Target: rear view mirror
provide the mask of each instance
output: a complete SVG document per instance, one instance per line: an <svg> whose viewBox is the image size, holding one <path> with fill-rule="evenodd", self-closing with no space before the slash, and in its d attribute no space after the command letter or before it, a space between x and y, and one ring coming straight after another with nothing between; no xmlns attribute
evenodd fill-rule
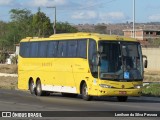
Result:
<svg viewBox="0 0 160 120"><path fill-rule="evenodd" d="M146 59L144 62L144 68L147 68L148 64L148 61Z"/></svg>
<svg viewBox="0 0 160 120"><path fill-rule="evenodd" d="M144 63L144 68L147 68L148 64L147 56L145 55L143 55L143 58L145 58Z"/></svg>

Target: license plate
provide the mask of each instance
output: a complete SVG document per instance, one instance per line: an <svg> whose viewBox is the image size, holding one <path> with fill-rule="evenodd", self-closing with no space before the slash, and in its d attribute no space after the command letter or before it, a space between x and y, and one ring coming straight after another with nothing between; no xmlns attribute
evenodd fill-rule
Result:
<svg viewBox="0 0 160 120"><path fill-rule="evenodd" d="M128 93L125 91L119 91L119 94L124 95Z"/></svg>

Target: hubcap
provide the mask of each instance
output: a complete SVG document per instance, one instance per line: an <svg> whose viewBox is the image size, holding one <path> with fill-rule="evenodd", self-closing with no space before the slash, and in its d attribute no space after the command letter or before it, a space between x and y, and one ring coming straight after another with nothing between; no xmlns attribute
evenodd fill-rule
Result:
<svg viewBox="0 0 160 120"><path fill-rule="evenodd" d="M37 90L40 94L41 89L39 84L38 83Z"/></svg>

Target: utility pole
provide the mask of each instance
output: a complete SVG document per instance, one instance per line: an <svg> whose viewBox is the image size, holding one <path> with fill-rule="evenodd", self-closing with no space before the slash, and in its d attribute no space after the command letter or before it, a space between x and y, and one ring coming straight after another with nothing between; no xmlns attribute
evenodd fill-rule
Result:
<svg viewBox="0 0 160 120"><path fill-rule="evenodd" d="M135 38L135 0L133 0L133 38Z"/></svg>
<svg viewBox="0 0 160 120"><path fill-rule="evenodd" d="M55 9L54 14L54 22L53 26L54 34L56 34L56 7L46 7L49 8L54 8Z"/></svg>

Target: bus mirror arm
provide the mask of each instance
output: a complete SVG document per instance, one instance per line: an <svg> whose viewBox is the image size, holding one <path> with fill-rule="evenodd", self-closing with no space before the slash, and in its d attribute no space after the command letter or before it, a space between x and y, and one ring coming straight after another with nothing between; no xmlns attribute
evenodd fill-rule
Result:
<svg viewBox="0 0 160 120"><path fill-rule="evenodd" d="M144 63L144 68L147 68L148 64L147 56L145 55L143 55L143 58L145 58Z"/></svg>

